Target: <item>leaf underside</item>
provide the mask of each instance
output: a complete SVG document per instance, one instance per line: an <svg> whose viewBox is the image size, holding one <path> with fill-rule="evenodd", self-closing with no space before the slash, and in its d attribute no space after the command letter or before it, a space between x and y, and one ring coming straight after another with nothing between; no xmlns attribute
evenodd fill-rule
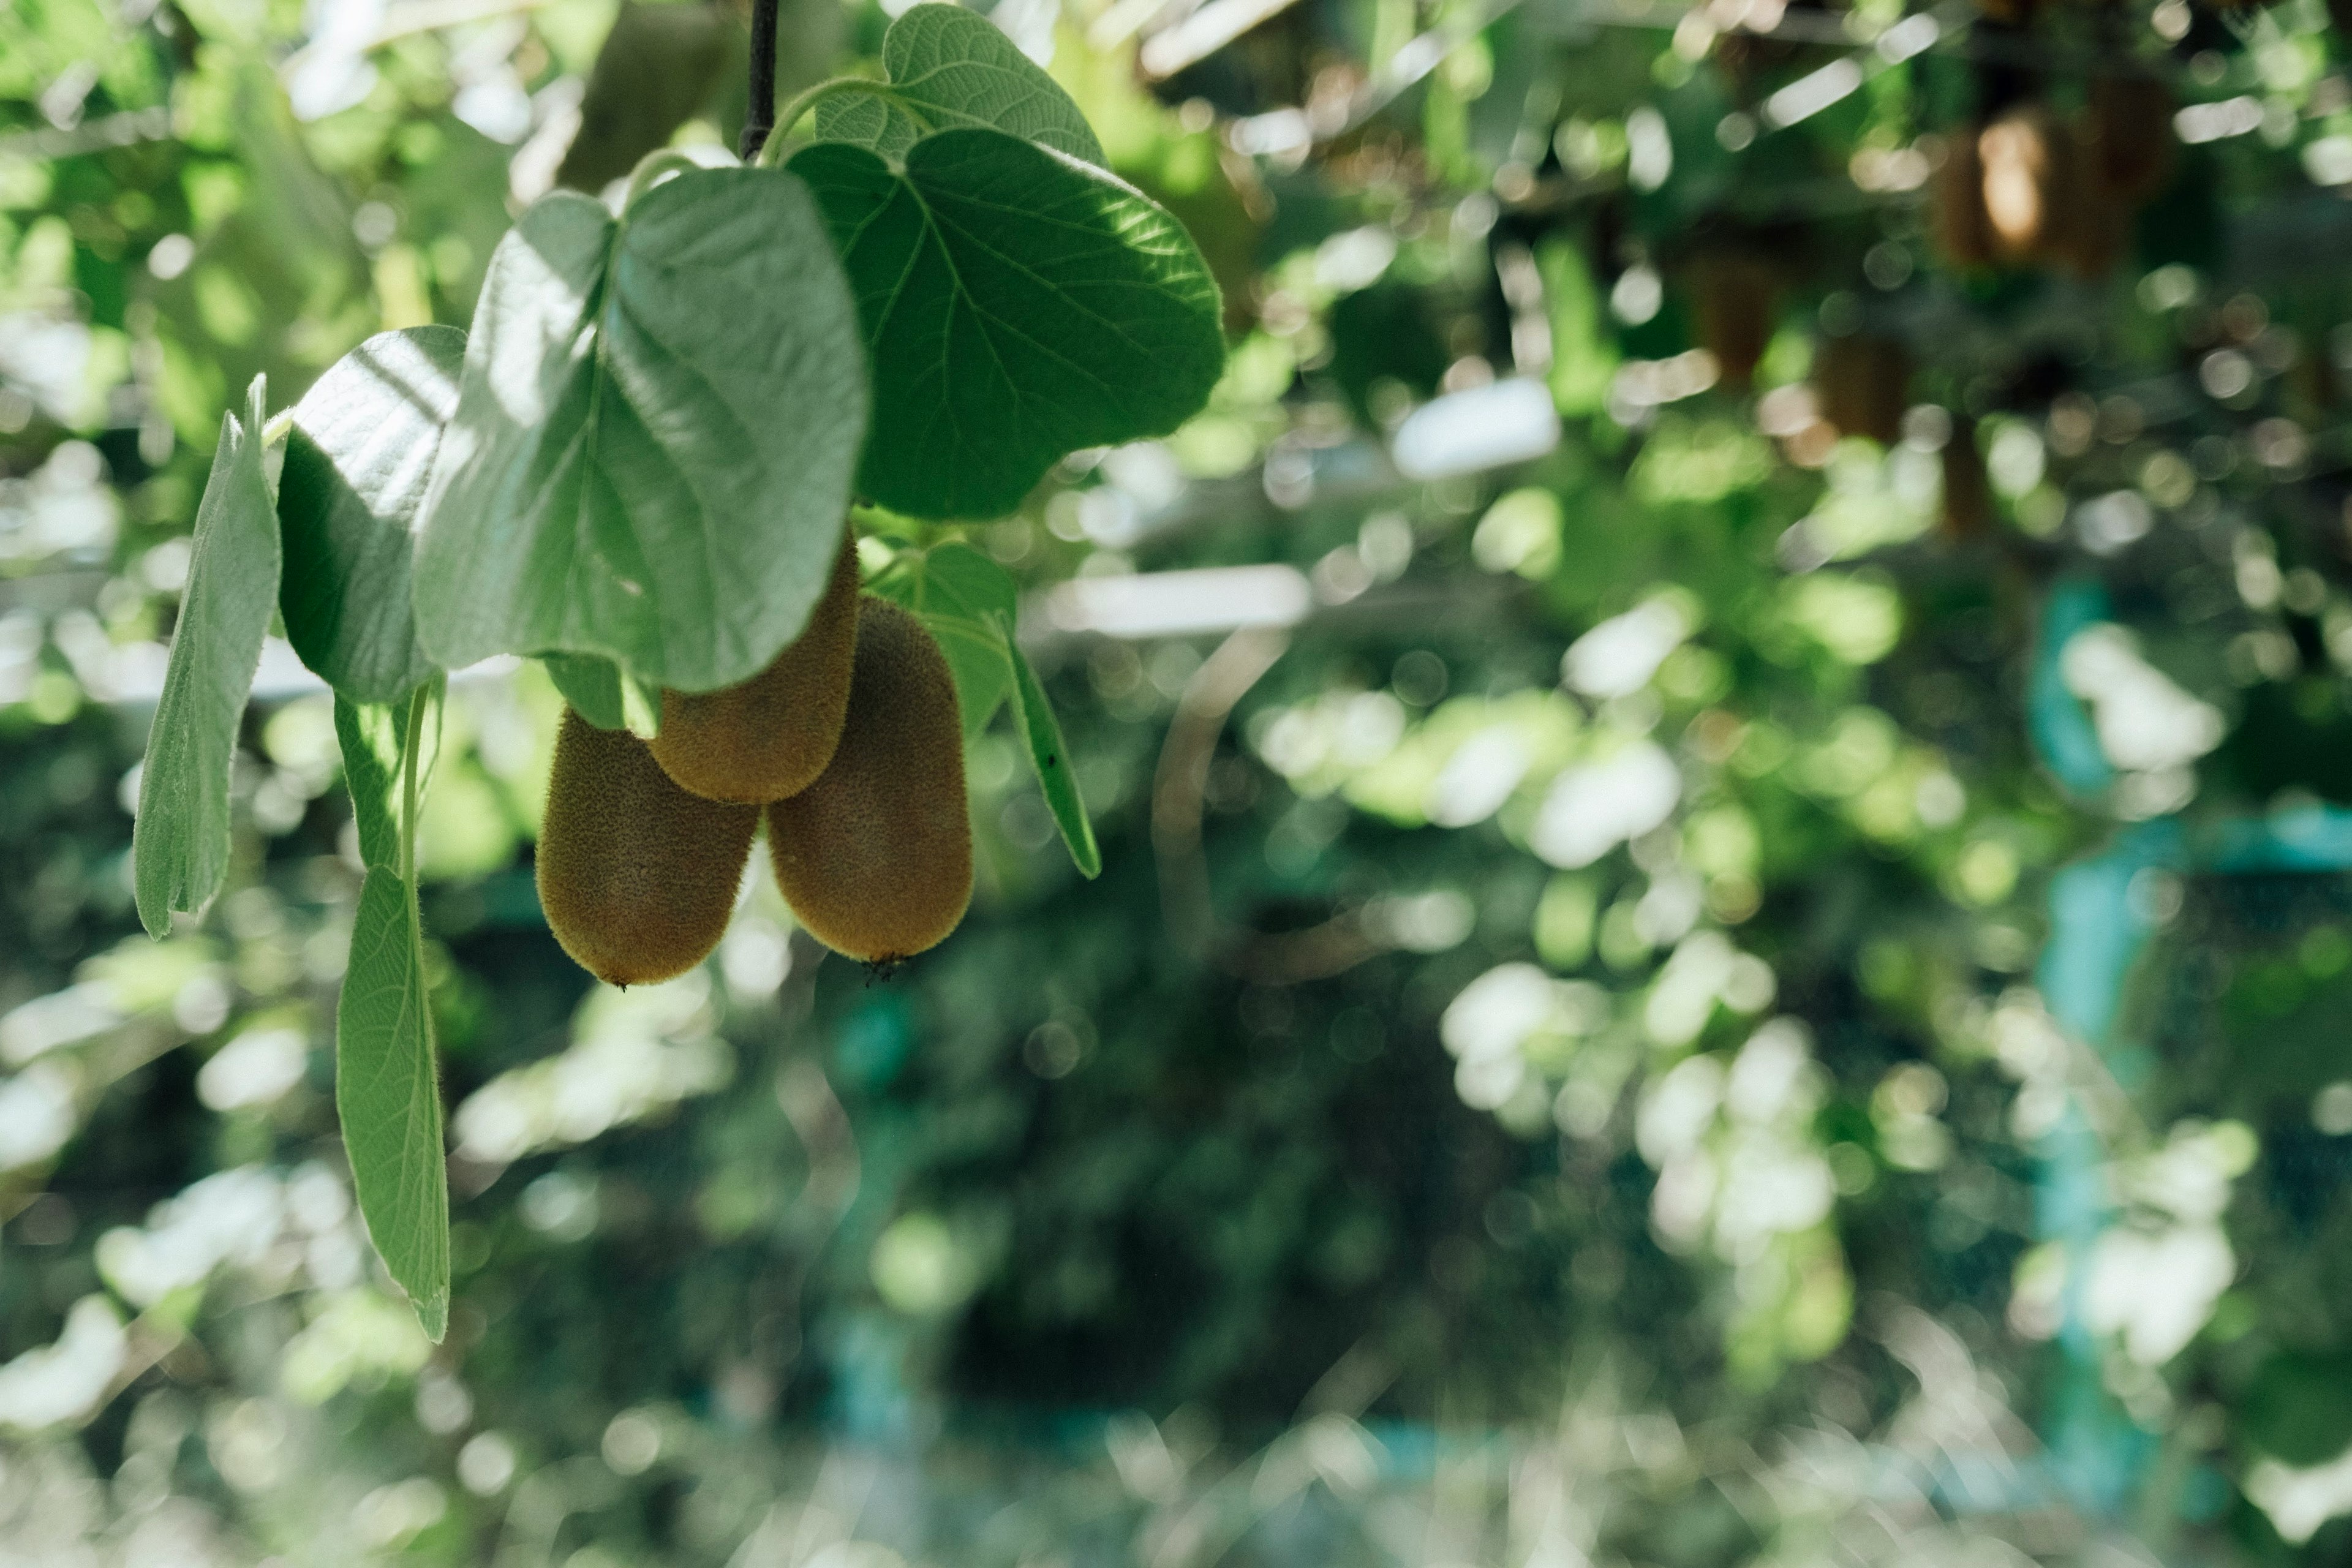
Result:
<svg viewBox="0 0 2352 1568"><path fill-rule="evenodd" d="M133 837L134 893L142 923L152 936L168 932L173 911L199 912L218 890L226 875L231 842L230 777L240 724L278 591L281 559L278 524L263 461L266 384L257 376L248 392L245 423L226 414L196 521L192 558L163 685L148 739Z"/></svg>
<svg viewBox="0 0 2352 1568"><path fill-rule="evenodd" d="M799 632L826 584L866 422L867 393L856 311L824 223L802 182L782 171L752 168L688 172L656 186L618 222L592 199L559 193L531 207L494 253L467 346L457 412L436 458L415 563L419 640L445 668L501 653L572 652L614 659L651 685L706 691L748 679Z"/></svg>
<svg viewBox="0 0 2352 1568"><path fill-rule="evenodd" d="M396 1283L406 1292L427 1334L437 1342L446 1331L450 1285L446 1170L431 1022L411 889L395 870L373 866L364 876L337 1017L336 1100L358 1200L371 1238Z"/></svg>
<svg viewBox="0 0 2352 1568"><path fill-rule="evenodd" d="M1028 140L1097 166L1108 165L1102 148L1081 111L1052 77L1028 58L995 24L958 5L928 4L913 6L893 22L885 37L881 58L888 90L839 95L821 101L814 118L817 139L857 144L890 161L900 160L923 133L950 128L986 126Z"/></svg>

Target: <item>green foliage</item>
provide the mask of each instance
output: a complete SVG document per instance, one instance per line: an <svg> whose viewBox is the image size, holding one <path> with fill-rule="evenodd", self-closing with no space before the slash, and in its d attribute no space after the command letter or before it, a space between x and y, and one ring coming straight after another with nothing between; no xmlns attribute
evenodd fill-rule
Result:
<svg viewBox="0 0 2352 1568"><path fill-rule="evenodd" d="M178 629L142 766L134 850L139 915L152 936L168 932L173 911L200 911L219 889L227 868L231 837L229 787L240 721L278 593L281 544L264 458L265 382L257 376L247 394L245 421L226 414L198 514Z"/></svg>
<svg viewBox="0 0 2352 1568"><path fill-rule="evenodd" d="M684 173L653 188L617 221L590 199L558 193L529 211L493 257L468 343L457 411L436 462L416 552L419 637L446 668L501 653L569 652L610 658L647 681L702 691L748 679L795 635L825 585L864 422L866 374L838 264L799 182L769 170Z"/></svg>
<svg viewBox="0 0 2352 1568"><path fill-rule="evenodd" d="M414 536L445 426L456 408L466 336L450 327L423 327L376 335L340 361L315 383L294 410L277 500L286 557L279 602L289 640L312 670L354 701L388 704L404 697L437 669L417 644L412 587Z"/></svg>
<svg viewBox="0 0 2352 1568"><path fill-rule="evenodd" d="M1004 33L976 14L953 5L914 5L891 23L880 53L886 85L847 81L816 103L814 127L818 139L858 145L898 166L917 142L931 132L961 127L996 129L1096 165L1106 164L1100 143L1080 110L1052 78L1024 56Z"/></svg>
<svg viewBox="0 0 2352 1568"><path fill-rule="evenodd" d="M448 1203L441 1099L416 886L415 839L419 795L428 745L425 718L440 710L435 695L420 688L402 709L336 700L335 719L365 870L353 919L350 954L336 1013L335 1100L359 1205L370 1237L395 1281L405 1290L428 1337L437 1342L446 1331L450 1283Z"/></svg>
<svg viewBox="0 0 2352 1568"><path fill-rule="evenodd" d="M898 168L856 145L821 142L793 156L788 166L809 183L840 247L873 359L875 421L858 480L872 500L913 517L988 517L1014 508L1056 460L1073 448L1168 433L1204 401L1223 363L1217 290L1192 241L1165 211L1115 178L994 130L948 130L915 143Z"/></svg>

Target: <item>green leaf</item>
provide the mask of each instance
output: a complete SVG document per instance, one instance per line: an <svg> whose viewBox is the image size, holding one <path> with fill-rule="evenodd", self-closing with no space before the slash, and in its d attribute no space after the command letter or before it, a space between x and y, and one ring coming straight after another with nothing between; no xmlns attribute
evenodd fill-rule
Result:
<svg viewBox="0 0 2352 1568"><path fill-rule="evenodd" d="M923 4L906 11L890 26L883 42L882 61L887 86L824 98L815 110L814 134L822 141L855 143L895 163L921 137L935 131L973 127L994 128L1102 167L1108 161L1085 116L1056 81L1019 50L1001 29L974 12L950 4Z"/></svg>
<svg viewBox="0 0 2352 1568"><path fill-rule="evenodd" d="M748 679L799 632L828 582L869 402L857 318L825 226L801 181L778 170L749 168L685 173L653 188L617 222L594 200L559 193L532 206L493 254L467 345L457 408L436 458L415 563L418 629L423 647L447 668L500 653L592 653L624 665L650 685L706 691Z"/></svg>
<svg viewBox="0 0 2352 1568"><path fill-rule="evenodd" d="M398 787L404 714L391 705L358 704L339 694L334 702L334 718L364 867L398 871L401 856Z"/></svg>
<svg viewBox="0 0 2352 1568"><path fill-rule="evenodd" d="M1015 508L1054 463L1073 449L1170 432L1202 406L1223 369L1218 290L1191 238L1171 216L1131 186L1071 158L992 130L952 130L917 142L898 172L864 148L832 142L803 148L788 163L816 192L849 275L872 356L875 418L858 478L868 498L907 515L929 518L998 516Z"/></svg>
<svg viewBox="0 0 2352 1568"><path fill-rule="evenodd" d="M1002 566L968 544L951 541L930 548L902 550L868 586L870 591L898 604L919 616L940 646L955 684L964 733L969 737L983 730L1010 691L1011 673L996 616L1010 624L1017 607L1017 586Z"/></svg>
<svg viewBox="0 0 2352 1568"><path fill-rule="evenodd" d="M280 567L279 532L264 462L266 379L257 375L249 387L245 424L226 414L196 520L192 560L163 685L147 742L133 840L135 898L142 922L152 936L166 934L173 910L198 912L217 891L226 875L231 841L230 777L241 720L278 594Z"/></svg>
<svg viewBox="0 0 2352 1568"><path fill-rule="evenodd" d="M337 1017L336 1101L359 1204L369 1235L393 1277L406 1292L426 1333L437 1342L446 1331L450 1288L447 1188L442 1112L415 901L410 885L394 869L371 866L363 880Z"/></svg>
<svg viewBox="0 0 2352 1568"><path fill-rule="evenodd" d="M567 703L595 727L608 731L625 729L649 739L658 732L659 692L650 691L630 673L609 660L591 656L551 654L541 658L551 680Z"/></svg>
<svg viewBox="0 0 2352 1568"><path fill-rule="evenodd" d="M432 675L436 668L416 642L412 588L415 528L445 426L456 409L466 335L453 327L428 326L379 333L337 362L295 405L277 503L286 559L279 599L289 639L308 667L344 694L362 702L393 702Z"/></svg>
<svg viewBox="0 0 2352 1568"><path fill-rule="evenodd" d="M1039 679L1013 637L1010 620L997 621L1011 674L1013 706L1041 790L1076 866L1089 879L1102 868L1099 849L1066 751L1058 721Z"/></svg>

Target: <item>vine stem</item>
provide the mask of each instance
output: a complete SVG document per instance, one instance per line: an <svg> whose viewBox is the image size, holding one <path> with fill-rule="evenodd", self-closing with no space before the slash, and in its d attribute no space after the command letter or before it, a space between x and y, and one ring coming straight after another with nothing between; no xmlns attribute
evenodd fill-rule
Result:
<svg viewBox="0 0 2352 1568"><path fill-rule="evenodd" d="M415 860L416 820L419 794L419 756L425 711L429 698L429 686L420 685L411 698L403 752L403 776L404 805L402 821L401 875L409 890L412 909L415 901Z"/></svg>
<svg viewBox="0 0 2352 1568"><path fill-rule="evenodd" d="M782 162L786 143L783 136L821 100L844 91L862 91L889 97L889 85L865 77L842 76L823 80L801 91L778 112L771 139L761 149L756 161L762 167L774 167Z"/></svg>
<svg viewBox="0 0 2352 1568"><path fill-rule="evenodd" d="M739 146L739 157L748 164L759 153L775 128L777 32L779 0L753 0L749 74L749 107Z"/></svg>

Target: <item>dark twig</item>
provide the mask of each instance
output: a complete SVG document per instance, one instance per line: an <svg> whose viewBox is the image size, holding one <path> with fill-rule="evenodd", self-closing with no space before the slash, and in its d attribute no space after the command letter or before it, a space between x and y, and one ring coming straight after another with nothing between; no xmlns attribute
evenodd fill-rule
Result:
<svg viewBox="0 0 2352 1568"><path fill-rule="evenodd" d="M754 158L772 131L776 104L776 70L778 0L753 0L749 76L749 104L738 154L746 164Z"/></svg>

